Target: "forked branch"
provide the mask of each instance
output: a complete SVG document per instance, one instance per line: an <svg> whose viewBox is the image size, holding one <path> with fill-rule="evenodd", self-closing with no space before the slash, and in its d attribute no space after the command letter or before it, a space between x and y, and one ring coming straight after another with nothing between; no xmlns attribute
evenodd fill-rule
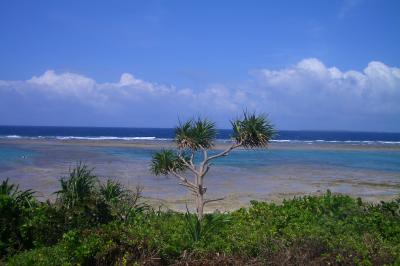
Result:
<svg viewBox="0 0 400 266"><path fill-rule="evenodd" d="M189 162L180 154L178 155L180 159L186 167L196 175L200 174L199 173L196 169L196 168L192 161L192 156L191 158ZM193 156L195 155L191 155Z"/></svg>

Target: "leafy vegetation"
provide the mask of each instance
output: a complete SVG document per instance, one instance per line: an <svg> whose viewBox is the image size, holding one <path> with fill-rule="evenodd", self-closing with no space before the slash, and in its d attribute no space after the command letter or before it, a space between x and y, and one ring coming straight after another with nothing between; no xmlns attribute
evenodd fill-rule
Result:
<svg viewBox="0 0 400 266"><path fill-rule="evenodd" d="M186 227L188 231L192 241L195 242L199 241L202 239L207 239L211 234L215 233L218 229L222 227L230 221L230 216L218 213L210 214L205 215L204 219L199 220L197 216L190 214L188 210L185 215Z"/></svg>
<svg viewBox="0 0 400 266"><path fill-rule="evenodd" d="M269 142L273 137L276 133L274 127L269 123L266 115L259 115L251 114L244 112L243 119L238 119L230 122L232 126L233 132L233 136L232 136L236 143L241 143L242 146L246 148L253 148L266 147Z"/></svg>
<svg viewBox="0 0 400 266"><path fill-rule="evenodd" d="M86 204L95 195L96 176L92 174L92 169L90 169L85 165L79 163L76 168L70 171L69 177L60 179L61 190L57 191L57 199L62 206L66 208L72 208L79 205Z"/></svg>
<svg viewBox="0 0 400 266"><path fill-rule="evenodd" d="M10 253L13 253L19 250L24 246L31 246L28 239L31 238L24 229L24 219L31 214L32 205L34 204L33 191L29 190L21 191L19 187L9 183L8 178L0 184L0 256Z"/></svg>
<svg viewBox="0 0 400 266"><path fill-rule="evenodd" d="M90 188L91 194L65 205L64 195L73 195L66 191L55 203L39 202L32 197L32 191L21 191L6 180L2 184L0 191L1 228L0 233L2 262L8 265L203 265L398 265L400 261L400 199L373 205L344 195L338 195L328 192L321 196L308 196L286 200L281 204L252 201L250 208L244 208L228 213L205 214L200 222L195 214L166 211L157 211L143 204L140 199L140 190L130 191L114 180L110 179L104 183L100 183L91 170L84 174L94 180L89 187L87 182L76 182ZM64 184L75 178L74 173L68 178L64 178ZM77 192L82 189L72 186Z"/></svg>
<svg viewBox="0 0 400 266"><path fill-rule="evenodd" d="M23 190L25 191L20 190L18 185L16 186L13 184L9 184L9 179L3 180L0 186L0 195L9 197L10 201L11 200L17 205L21 207L24 206L31 206L31 203L33 199L33 194L35 193L31 190Z"/></svg>
<svg viewBox="0 0 400 266"><path fill-rule="evenodd" d="M23 250L53 245L60 241L65 233L71 230L78 230L94 227L114 221L124 222L144 210L146 206L138 202L141 192L139 188L134 192L126 189L117 181L107 180L106 184L101 184L96 176L86 165L78 164L76 168L71 170L69 176L60 179L61 189L56 192L57 196L55 203L45 202L39 202L34 196L34 192L30 190L21 190L7 179L0 184L0 257L8 257Z"/></svg>

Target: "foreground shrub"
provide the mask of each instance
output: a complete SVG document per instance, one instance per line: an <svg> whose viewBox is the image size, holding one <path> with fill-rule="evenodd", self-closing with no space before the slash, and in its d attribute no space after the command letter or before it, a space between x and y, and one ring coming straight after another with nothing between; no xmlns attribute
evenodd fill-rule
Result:
<svg viewBox="0 0 400 266"><path fill-rule="evenodd" d="M57 196L57 201L59 201L62 206L68 209L80 205L86 204L90 201L95 197L95 187L97 178L92 172L93 169L89 169L86 165L79 163L75 168L71 170L69 176L60 179L61 190L56 192Z"/></svg>
<svg viewBox="0 0 400 266"><path fill-rule="evenodd" d="M17 185L9 184L8 179L2 182L0 188L0 260L22 250L53 245L60 241L65 233L71 230L82 230L115 221L126 221L146 208L139 201L141 194L140 188L135 192L126 189L118 182L108 180L105 184L101 184L91 169L79 163L76 168L72 169L68 177L64 177L60 181L61 188L57 193L57 199L55 203L37 201L33 196L33 190L20 191Z"/></svg>
<svg viewBox="0 0 400 266"><path fill-rule="evenodd" d="M29 217L32 209L37 203L33 196L33 191L29 190L20 190L19 187L9 183L9 179L5 179L0 185L0 258L10 253L13 253L25 248L29 248L32 246L31 241L31 235L23 227L25 222Z"/></svg>
<svg viewBox="0 0 400 266"><path fill-rule="evenodd" d="M64 235L62 241L58 244L49 248L41 248L30 251L23 252L17 256L15 256L6 263L9 265L132 265L133 263L146 264L158 264L162 262L158 256L158 251L153 247L148 245L145 240L139 238L134 235L129 233L129 227L126 228L116 224L111 224L106 226L102 226L93 230L71 231Z"/></svg>
<svg viewBox="0 0 400 266"><path fill-rule="evenodd" d="M400 207L399 200L373 205L342 195L334 195L329 192L321 197L309 196L285 201L280 205L261 202L252 202L251 206L226 214L207 214L202 221L210 220L211 228L200 227L200 235L193 237L193 224L188 224L188 217L193 223L195 215L170 212L157 212L150 209L137 214L126 221L119 220L93 228L72 230L65 234L60 242L50 248L41 248L21 253L8 260L9 265L60 265L66 262L76 265L134 265L134 263L150 265L324 265L398 265L400 261L400 220L395 210Z"/></svg>

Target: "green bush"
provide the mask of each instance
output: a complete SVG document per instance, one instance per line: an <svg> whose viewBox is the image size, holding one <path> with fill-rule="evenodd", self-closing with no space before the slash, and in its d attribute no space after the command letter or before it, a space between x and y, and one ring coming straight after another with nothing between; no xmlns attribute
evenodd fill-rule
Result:
<svg viewBox="0 0 400 266"><path fill-rule="evenodd" d="M93 200L96 196L96 192L95 188L97 177L92 173L93 169L89 169L86 165L79 163L75 168L70 171L69 176L60 179L61 190L56 192L57 196L57 201L59 201L62 206L68 209L80 205L86 205Z"/></svg>
<svg viewBox="0 0 400 266"><path fill-rule="evenodd" d="M400 261L400 219L396 211L400 206L400 200L372 205L344 195L334 195L329 192L322 196L308 196L285 201L280 205L262 202L252 202L250 207L224 214L219 213L206 215L198 237L193 237L193 223L188 223L188 219L194 219L193 215L171 212L157 212L149 209L138 212L128 220L116 220L110 223L92 227L74 229L64 234L61 241L51 247L34 249L30 251L21 252L7 260L8 265L76 265L125 265L142 264L213 265L220 264L289 265L398 265Z"/></svg>
<svg viewBox="0 0 400 266"><path fill-rule="evenodd" d="M106 184L101 184L97 178L87 166L79 164L70 172L69 176L60 180L61 190L57 192L57 199L55 203L37 201L33 196L34 192L30 190L22 191L15 185L9 184L8 179L0 183L0 259L10 256L16 253L27 249L50 246L60 241L65 233L71 230L82 230L115 221L127 221L144 210L146 206L140 203L140 190L133 192L126 189L117 182L108 180Z"/></svg>
<svg viewBox="0 0 400 266"><path fill-rule="evenodd" d="M29 218L32 209L37 203L33 196L33 192L30 190L21 191L19 187L8 183L9 179L5 179L0 185L0 258L3 256L14 253L22 249L32 247L31 234L25 227L25 221Z"/></svg>

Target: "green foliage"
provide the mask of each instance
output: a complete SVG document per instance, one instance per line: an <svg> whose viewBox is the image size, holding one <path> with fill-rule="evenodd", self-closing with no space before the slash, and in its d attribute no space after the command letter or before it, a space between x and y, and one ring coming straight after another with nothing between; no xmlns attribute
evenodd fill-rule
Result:
<svg viewBox="0 0 400 266"><path fill-rule="evenodd" d="M91 225L95 225L109 222L113 220L113 217L111 213L111 206L100 193L101 189L98 185L99 183L97 176L93 173L93 169L88 168L85 164L79 163L75 168L71 170L69 176L60 179L60 183L61 189L56 192L57 196L56 204L61 210L64 215L64 221L65 227L70 229L75 228L84 228Z"/></svg>
<svg viewBox="0 0 400 266"><path fill-rule="evenodd" d="M254 113L250 114L245 111L242 119L238 119L231 122L233 131L233 138L238 144L241 143L243 147L248 148L255 148L266 147L270 141L276 133L274 129L272 124L270 123L265 115L258 115L258 116Z"/></svg>
<svg viewBox="0 0 400 266"><path fill-rule="evenodd" d="M35 247L49 246L57 243L61 239L63 234L67 231L74 227L70 220L72 220L70 214L66 210L55 205L49 202L45 202L43 203L39 203L30 211L28 219L25 219L23 229L26 235L31 235L31 245Z"/></svg>
<svg viewBox="0 0 400 266"><path fill-rule="evenodd" d="M128 221L122 223L118 220L110 223L71 230L64 234L60 242L52 247L42 247L17 254L6 261L10 265L95 265L173 264L179 265L240 264L251 263L255 265L400 265L400 220L396 211L400 206L400 199L378 204L370 204L344 195L335 195L328 191L324 196L308 196L285 201L280 205L269 203L252 201L250 208L243 208L230 213L222 213L206 214L201 224L196 222L197 217L189 213L163 212L148 209L138 213Z"/></svg>
<svg viewBox="0 0 400 266"><path fill-rule="evenodd" d="M155 153L153 156L150 167L151 172L156 175L167 175L171 173L172 172L180 172L186 169L186 166L180 157L172 150L162 150L162 151Z"/></svg>
<svg viewBox="0 0 400 266"><path fill-rule="evenodd" d="M190 211L189 213L188 209L185 215L185 220L187 229L191 237L192 241L196 242L199 241L202 235L202 226L201 222L196 215L190 214Z"/></svg>
<svg viewBox="0 0 400 266"><path fill-rule="evenodd" d="M16 252L21 249L32 246L31 244L29 232L24 228L26 219L29 217L32 209L37 203L33 196L34 192L30 190L23 191L13 184L10 184L8 178L0 184L0 257Z"/></svg>
<svg viewBox="0 0 400 266"><path fill-rule="evenodd" d="M8 178L2 182L0 186L0 195L2 196L6 196L13 200L13 202L19 206L31 206L32 201L34 200L33 196L35 192L29 189L27 190L21 190L19 189L19 185L15 186L14 184L9 184L9 180Z"/></svg>
<svg viewBox="0 0 400 266"><path fill-rule="evenodd" d="M35 247L43 247L53 245L59 242L63 234L71 230L82 230L86 228L91 228L114 221L127 221L145 210L147 206L140 202L140 188L134 192L127 189L117 182L109 180L104 184L99 183L97 178L87 166L80 164L71 171L69 178L60 179L61 189L57 194L59 199L54 203L37 201L33 196L33 191L29 190L23 191L19 190L17 185L9 184L8 179L2 182L0 190L0 258L10 256L17 252Z"/></svg>
<svg viewBox="0 0 400 266"><path fill-rule="evenodd" d="M127 192L123 186L122 184L117 181L111 179L107 179L106 183L102 184L100 184L100 192L101 196L106 200L104 201L112 203L118 202L124 198L126 196Z"/></svg>
<svg viewBox="0 0 400 266"><path fill-rule="evenodd" d="M110 209L113 220L125 221L125 222L131 219L136 215L148 209L149 207L148 205L138 201L141 196L141 187L137 187L135 192L125 188L122 184L115 180L108 179L105 184L100 184L100 194Z"/></svg>
<svg viewBox="0 0 400 266"><path fill-rule="evenodd" d="M206 149L210 149L214 145L213 141L215 140L217 132L216 128L214 123L206 119L198 119L196 120L190 120L186 122L180 124L175 130L175 140L179 149L189 149L195 151L203 148Z"/></svg>
<svg viewBox="0 0 400 266"><path fill-rule="evenodd" d="M59 246L54 246L52 247L43 247L35 249L31 251L27 251L21 252L17 255L8 260L6 265L15 266L19 266L24 265L29 266L33 265L38 266L57 266L61 265L66 266L70 266L75 265L70 262L63 249Z"/></svg>
<svg viewBox="0 0 400 266"><path fill-rule="evenodd" d="M400 197L390 202L381 202L381 204L377 205L380 211L391 217L397 218L400 219Z"/></svg>
<svg viewBox="0 0 400 266"><path fill-rule="evenodd" d="M60 179L61 190L56 192L59 200L63 206L67 208L71 208L77 205L87 202L93 195L95 190L95 186L97 178L87 166L79 163L70 173L68 178L64 178Z"/></svg>
<svg viewBox="0 0 400 266"><path fill-rule="evenodd" d="M227 215L217 213L211 214L206 214L202 220L199 220L197 216L190 213L188 208L185 216L186 227L188 231L192 241L195 242L199 241L202 239L208 239L212 234L216 233L218 229L222 228L225 225L230 222L230 217Z"/></svg>

